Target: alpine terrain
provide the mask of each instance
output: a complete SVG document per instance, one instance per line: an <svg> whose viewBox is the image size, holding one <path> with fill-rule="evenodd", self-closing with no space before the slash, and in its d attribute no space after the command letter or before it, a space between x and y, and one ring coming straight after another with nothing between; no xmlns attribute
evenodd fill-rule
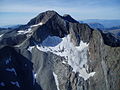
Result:
<svg viewBox="0 0 120 90"><path fill-rule="evenodd" d="M66 15L62 16L57 13L58 12L52 11L48 11L41 13L37 16L29 21L26 25L21 25L16 28L13 28L5 30L0 29L0 90L120 90L120 37L116 37L114 34L108 33L98 30L93 29L86 24L80 23L73 19L70 15Z"/></svg>

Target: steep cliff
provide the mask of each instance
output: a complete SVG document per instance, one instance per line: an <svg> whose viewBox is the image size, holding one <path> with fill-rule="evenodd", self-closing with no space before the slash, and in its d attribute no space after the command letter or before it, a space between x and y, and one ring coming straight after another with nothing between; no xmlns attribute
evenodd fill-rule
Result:
<svg viewBox="0 0 120 90"><path fill-rule="evenodd" d="M99 33L101 32L95 30L94 32L93 30L93 34L92 37L90 41L89 49L90 53L90 57L89 61L90 71L95 71L96 73L94 77L90 79L90 85L89 90L97 90L95 89L100 90L119 90L120 88L119 83L120 85L120 77L119 79L120 73L120 47L115 47L109 46L104 43L106 40L102 37L102 33Z"/></svg>
<svg viewBox="0 0 120 90"><path fill-rule="evenodd" d="M17 52L16 51L14 48L6 46L7 47L5 47L1 49L0 50L0 90L25 90L30 89L28 90L33 90L37 89L37 85L38 86L33 76L33 64L26 58ZM40 90L41 90L40 86L39 89Z"/></svg>

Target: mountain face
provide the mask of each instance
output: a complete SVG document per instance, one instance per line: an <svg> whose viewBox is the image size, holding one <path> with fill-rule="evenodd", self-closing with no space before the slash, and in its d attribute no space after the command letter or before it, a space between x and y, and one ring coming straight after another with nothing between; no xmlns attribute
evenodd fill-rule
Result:
<svg viewBox="0 0 120 90"><path fill-rule="evenodd" d="M119 83L120 85L120 77L119 79L120 71L119 73L120 67L120 43L119 38L115 37L109 33L103 33L105 32L95 30L91 28L86 24L79 23L75 20L69 15L60 16L57 12L53 11L47 11L40 14L34 18L29 21L26 25L22 25L15 29L4 33L0 34L0 71L1 69L0 76L0 90L57 90L119 90L120 88Z"/></svg>
<svg viewBox="0 0 120 90"><path fill-rule="evenodd" d="M27 89L32 90L36 87L34 87L35 82L33 78L32 69L33 71L33 65L28 59L24 57L20 54L14 49L11 47L7 46L3 48L0 51L0 59L1 57L0 66L0 89L3 90L25 90Z"/></svg>

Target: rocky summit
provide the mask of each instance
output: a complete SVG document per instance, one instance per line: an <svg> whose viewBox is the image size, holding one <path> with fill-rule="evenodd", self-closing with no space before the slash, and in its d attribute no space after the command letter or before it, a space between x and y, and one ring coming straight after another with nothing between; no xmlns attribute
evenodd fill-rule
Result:
<svg viewBox="0 0 120 90"><path fill-rule="evenodd" d="M21 25L15 29L5 30L0 30L0 90L120 90L120 38L116 37L110 33L105 33L102 31L93 29L86 24L80 23L72 18L70 15L66 14L63 16L59 15L56 11L48 11L41 13L37 16L29 21L26 25Z"/></svg>

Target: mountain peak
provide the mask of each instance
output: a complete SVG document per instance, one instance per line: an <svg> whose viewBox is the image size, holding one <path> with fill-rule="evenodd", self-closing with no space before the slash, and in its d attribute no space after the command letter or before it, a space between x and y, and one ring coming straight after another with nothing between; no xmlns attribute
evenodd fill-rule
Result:
<svg viewBox="0 0 120 90"><path fill-rule="evenodd" d="M42 13L41 13L37 16L29 21L27 25L32 25L40 23L40 22L45 23L51 18L56 15L60 15L58 13L53 10L50 10L46 11Z"/></svg>
<svg viewBox="0 0 120 90"><path fill-rule="evenodd" d="M46 11L42 13L41 13L37 16L29 21L27 25L32 25L40 23L40 22L45 23L52 18L55 17L54 19L59 18L60 20L60 18L65 20L69 22L75 23L79 23L68 14L66 14L62 16L59 15L56 11L52 10L47 10L49 11Z"/></svg>
<svg viewBox="0 0 120 90"><path fill-rule="evenodd" d="M57 12L53 10L49 10L42 13L51 14L57 14Z"/></svg>

